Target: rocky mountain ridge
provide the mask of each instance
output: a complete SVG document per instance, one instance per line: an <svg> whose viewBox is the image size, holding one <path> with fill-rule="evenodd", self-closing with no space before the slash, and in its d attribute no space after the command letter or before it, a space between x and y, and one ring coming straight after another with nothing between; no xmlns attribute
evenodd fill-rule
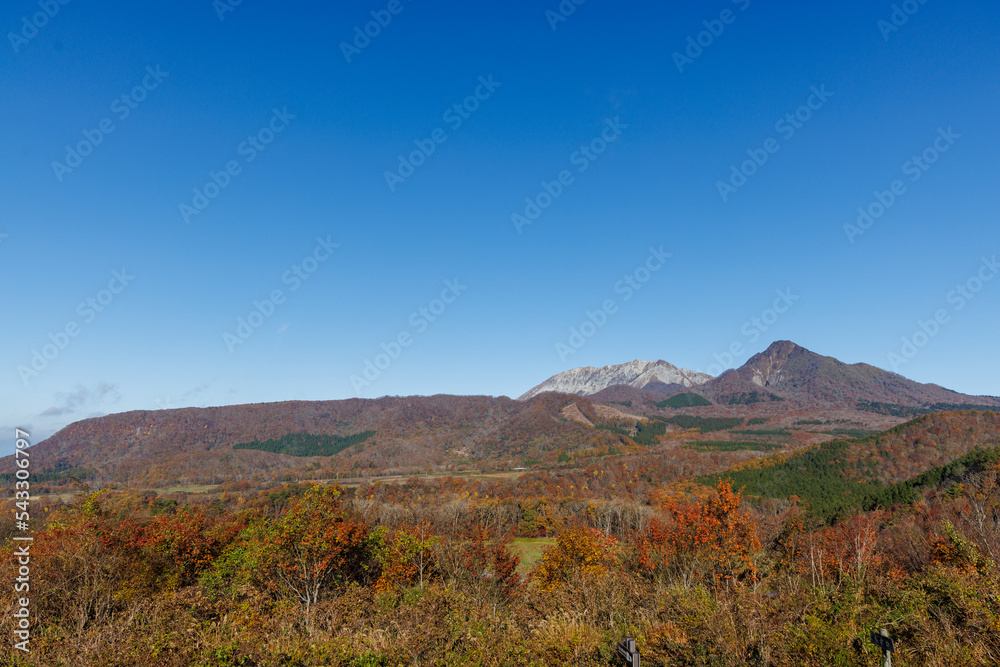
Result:
<svg viewBox="0 0 1000 667"><path fill-rule="evenodd" d="M518 400L525 400L544 392L551 391L570 394L591 395L613 386L625 385L640 390L652 385L660 390L673 384L683 388L699 386L711 380L713 376L681 368L663 360L651 361L635 360L624 364L604 366L600 368L588 367L576 368L553 376L522 395Z"/></svg>

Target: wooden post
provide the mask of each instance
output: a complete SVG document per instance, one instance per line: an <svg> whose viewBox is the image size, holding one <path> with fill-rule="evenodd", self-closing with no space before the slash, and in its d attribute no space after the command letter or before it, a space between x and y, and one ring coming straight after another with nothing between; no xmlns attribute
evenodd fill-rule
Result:
<svg viewBox="0 0 1000 667"><path fill-rule="evenodd" d="M892 667L891 651L884 648L882 651L883 663L882 667ZM880 631L880 635L888 640L889 635L886 628L882 628Z"/></svg>
<svg viewBox="0 0 1000 667"><path fill-rule="evenodd" d="M629 667L640 667L640 656L634 639L630 637L626 637L624 641L618 643L616 647L616 653L625 663Z"/></svg>
<svg viewBox="0 0 1000 667"><path fill-rule="evenodd" d="M890 639L887 629L882 628L878 634L873 629L870 634L871 640L873 644L881 649L883 658L882 667L892 667L892 661L891 656L895 649L892 639Z"/></svg>

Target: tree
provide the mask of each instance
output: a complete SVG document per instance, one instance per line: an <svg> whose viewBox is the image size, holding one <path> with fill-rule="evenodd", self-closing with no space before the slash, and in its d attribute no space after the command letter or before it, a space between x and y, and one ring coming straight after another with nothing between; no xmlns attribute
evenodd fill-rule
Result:
<svg viewBox="0 0 1000 667"><path fill-rule="evenodd" d="M136 544L141 548L144 559L166 583L167 587L177 587L193 583L196 576L216 559L245 525L241 519L211 522L200 508L186 506L175 513L156 516L137 531Z"/></svg>
<svg viewBox="0 0 1000 667"><path fill-rule="evenodd" d="M436 566L432 548L438 540L437 536L430 535L430 524L425 523L414 527L406 527L391 531L383 527L377 529L373 537L374 553L382 569L375 588L386 590L400 585L417 584L422 588L433 572Z"/></svg>
<svg viewBox="0 0 1000 667"><path fill-rule="evenodd" d="M369 564L370 544L369 533L366 526L348 519L340 505L340 487L313 485L268 532L266 539L265 567L276 576L276 580L282 589L296 598L304 606L307 628L311 629L311 610L325 591L336 588L363 575Z"/></svg>
<svg viewBox="0 0 1000 667"><path fill-rule="evenodd" d="M963 487L967 511L961 514L980 544L994 563L1000 564L1000 466L993 466L993 468L982 473L977 480Z"/></svg>
<svg viewBox="0 0 1000 667"><path fill-rule="evenodd" d="M535 570L534 576L540 588L544 590L553 590L578 578L603 574L615 561L614 547L618 542L613 538L605 535L598 530L578 525L563 530L558 536L556 545L545 552L540 563Z"/></svg>
<svg viewBox="0 0 1000 667"><path fill-rule="evenodd" d="M740 492L733 492L729 480L718 482L715 493L706 499L692 501L676 497L663 499L661 508L670 515L671 521L651 520L648 529L639 534L637 542L637 559L640 568L659 577L679 577L688 585L704 580L714 584L744 578L757 578L754 557L762 548L756 533L756 522L748 513L739 511L742 497Z"/></svg>
<svg viewBox="0 0 1000 667"><path fill-rule="evenodd" d="M520 586L522 578L517 569L520 562L520 557L509 552L507 539L491 538L489 532L479 527L472 530L471 540L463 542L459 555L458 574L464 583L494 602L507 602Z"/></svg>

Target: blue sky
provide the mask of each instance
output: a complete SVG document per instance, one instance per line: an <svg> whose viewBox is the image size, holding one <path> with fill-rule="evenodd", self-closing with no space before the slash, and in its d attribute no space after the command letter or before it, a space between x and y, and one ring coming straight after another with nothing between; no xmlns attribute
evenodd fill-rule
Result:
<svg viewBox="0 0 1000 667"><path fill-rule="evenodd" d="M4 5L2 169L6 204L0 225L4 307L1 441L9 445L15 426L30 429L36 440L79 418L134 409L432 393L516 395L566 368L659 358L692 369L715 373L784 338L847 362L866 362L972 394L999 394L1000 285L992 259L1000 250L997 183L1000 148L1000 7L984 0L916 3L845 2L804 5L722 0L679 8L657 3L563 2L511 3L477 7L455 2L240 3L184 2L166 4L15 1ZM854 230L860 206L880 215Z"/></svg>

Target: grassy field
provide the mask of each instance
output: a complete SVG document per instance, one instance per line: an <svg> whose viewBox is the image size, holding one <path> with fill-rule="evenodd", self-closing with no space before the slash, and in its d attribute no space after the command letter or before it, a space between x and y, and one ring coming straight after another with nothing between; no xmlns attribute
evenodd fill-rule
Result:
<svg viewBox="0 0 1000 667"><path fill-rule="evenodd" d="M344 477L336 479L306 480L301 481L313 481L323 484L338 484L344 487L357 487L365 482L370 483L376 482L387 483L403 482L413 479L429 482L447 476L490 479L517 478L530 471L502 471L489 473L473 472L465 472L449 474L384 476L374 477ZM180 493L195 494L207 494L217 491L219 484L205 484L203 485L182 485L149 489L160 495L168 495ZM81 491L74 491L58 494L42 494L46 497L59 497L62 501L67 502L80 495ZM272 486L278 486L281 482L274 482Z"/></svg>
<svg viewBox="0 0 1000 667"><path fill-rule="evenodd" d="M556 538L517 538L511 541L509 547L511 552L522 557L517 571L522 574L527 575L541 559L545 550L556 544Z"/></svg>
<svg viewBox="0 0 1000 667"><path fill-rule="evenodd" d="M195 485L179 486L155 489L154 490L161 495L179 493L189 493L193 494L210 492L217 488L218 484L210 484L206 485Z"/></svg>
<svg viewBox="0 0 1000 667"><path fill-rule="evenodd" d="M447 477L495 479L508 478L519 478L529 470L523 471L506 471L486 473L473 472L445 473L426 475L408 475L365 477L349 477L334 479L315 480L322 483L335 483L345 487L356 487L363 483L383 482L382 483L404 482L408 480L432 481Z"/></svg>
<svg viewBox="0 0 1000 667"><path fill-rule="evenodd" d="M167 487L148 489L160 495L167 495L179 493L199 494L212 492L219 486L215 484L209 484L207 485L194 485ZM32 498L58 499L63 502L68 503L90 491L72 491L54 494L41 494ZM148 490L141 487L133 490Z"/></svg>

